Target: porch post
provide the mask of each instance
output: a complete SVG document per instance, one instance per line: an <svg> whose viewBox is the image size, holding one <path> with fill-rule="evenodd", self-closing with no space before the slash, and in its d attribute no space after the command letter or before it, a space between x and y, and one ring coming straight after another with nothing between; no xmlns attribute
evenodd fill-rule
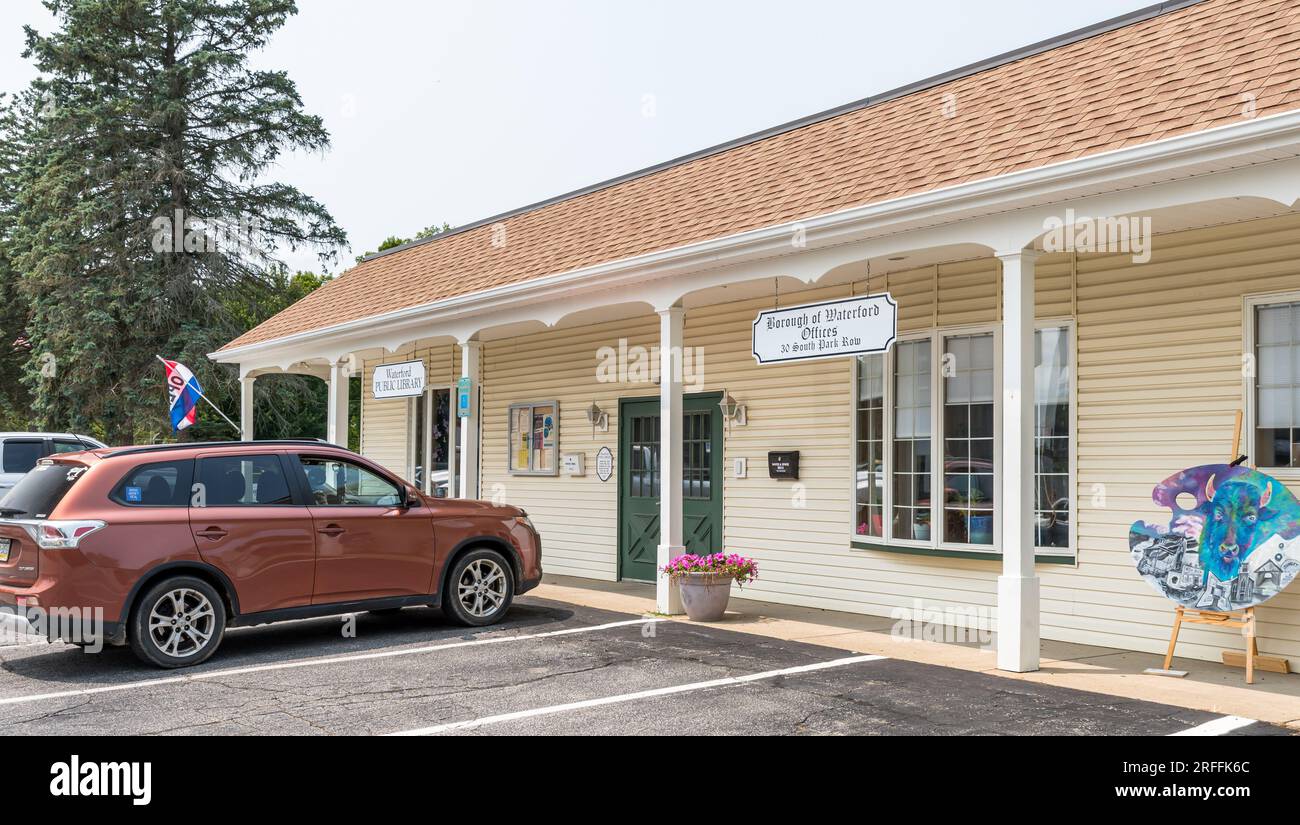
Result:
<svg viewBox="0 0 1300 825"><path fill-rule="evenodd" d="M684 553L682 488L683 484L683 401L682 373L679 367L683 344L684 310L680 305L660 311L660 464L660 543L657 548L657 567L663 567L673 557ZM656 575L656 593L657 611L666 614L681 614L683 610L678 587L666 578Z"/></svg>
<svg viewBox="0 0 1300 825"><path fill-rule="evenodd" d="M241 395L240 400L240 418L241 440L246 441L254 441L254 388L255 376L251 374L241 375L240 382Z"/></svg>
<svg viewBox="0 0 1300 825"><path fill-rule="evenodd" d="M479 460L480 430L479 399L481 368L481 342L476 340L461 341L462 366L461 375L471 380L471 392L468 416L460 418L460 438L459 497L463 499L479 498Z"/></svg>
<svg viewBox="0 0 1300 825"><path fill-rule="evenodd" d="M349 431L348 425L349 417L349 377L347 360L339 360L330 364L327 407L327 442L347 448Z"/></svg>
<svg viewBox="0 0 1300 825"><path fill-rule="evenodd" d="M1034 569L1034 537L1035 333L1035 261L1040 253L1022 249L997 254L1002 263L1002 292L1003 296L1002 377L1003 405L1002 418L1001 547L1004 567L998 581L998 615L997 668L1013 672L1030 672L1039 668L1040 605L1039 582Z"/></svg>

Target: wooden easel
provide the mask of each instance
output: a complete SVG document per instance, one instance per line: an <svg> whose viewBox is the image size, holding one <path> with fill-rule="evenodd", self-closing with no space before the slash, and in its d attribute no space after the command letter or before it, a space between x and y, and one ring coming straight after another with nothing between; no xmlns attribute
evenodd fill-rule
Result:
<svg viewBox="0 0 1300 825"><path fill-rule="evenodd" d="M1284 674L1289 673L1288 660L1280 657L1260 656L1257 643L1257 628L1254 606L1240 611L1211 611L1192 609L1177 604L1171 637L1163 665L1163 675L1186 675L1186 671L1172 671L1171 666L1181 626L1186 623L1245 629L1246 650L1244 654L1226 651L1221 654L1224 666L1245 667L1247 684L1253 684L1255 668ZM1239 454L1243 415L1239 409L1236 417L1231 455L1229 460L1235 463L1245 458Z"/></svg>

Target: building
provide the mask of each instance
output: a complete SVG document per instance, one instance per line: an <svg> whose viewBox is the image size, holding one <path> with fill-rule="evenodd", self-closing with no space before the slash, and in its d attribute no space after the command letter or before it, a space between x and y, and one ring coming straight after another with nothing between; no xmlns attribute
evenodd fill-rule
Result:
<svg viewBox="0 0 1300 825"><path fill-rule="evenodd" d="M1039 637L1161 653L1168 641L1173 606L1141 581L1126 547L1129 523L1159 516L1151 486L1180 468L1228 459L1236 411L1245 410L1248 451L1261 468L1300 490L1300 13L1289 0L1170 2L867 100L373 256L211 356L241 369L247 422L255 377L280 370L316 375L329 382L330 439L345 431L349 373L363 374L362 452L406 477L461 494L523 505L544 534L547 571L601 580L654 579L655 565L684 548L740 551L758 558L763 576L736 596L879 615L978 608L997 616L1001 668L1036 669ZM886 354L757 363L753 335L759 312L816 304L839 308L887 292L897 308L897 339ZM1259 610L1261 651L1300 662L1300 594L1284 591ZM1214 660L1241 638L1215 628L1188 628L1179 653ZM388 364L422 363L426 390L419 398L394 397ZM673 589L659 580L660 610L679 610ZM459 380L472 401L453 427Z"/></svg>

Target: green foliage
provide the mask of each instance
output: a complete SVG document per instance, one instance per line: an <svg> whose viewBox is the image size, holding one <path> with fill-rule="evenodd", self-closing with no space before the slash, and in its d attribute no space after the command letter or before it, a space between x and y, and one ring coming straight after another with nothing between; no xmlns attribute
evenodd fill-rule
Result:
<svg viewBox="0 0 1300 825"><path fill-rule="evenodd" d="M284 72L251 69L246 62L297 9L291 0L46 0L60 27L48 36L28 28L26 53L42 74L0 113L0 415L46 428L87 430L119 444L171 436L157 353L182 361L194 369L209 396L230 414L238 410L238 382L233 368L215 366L205 355L319 285L320 277L303 272L287 277L276 264L280 249L314 248L327 265L347 239L322 204L294 188L265 178L283 152L325 150L329 142L320 118L304 113L296 87ZM269 382L275 409L324 409L321 391L307 379ZM191 437L235 437L211 412L185 434ZM313 420L268 411L270 429L316 427Z"/></svg>
<svg viewBox="0 0 1300 825"><path fill-rule="evenodd" d="M450 224L445 223L440 226L432 225L421 230L412 238L404 238L394 235L390 236L379 245L378 250L367 252L355 258L356 262L360 263L366 258L395 247L434 236L450 230Z"/></svg>

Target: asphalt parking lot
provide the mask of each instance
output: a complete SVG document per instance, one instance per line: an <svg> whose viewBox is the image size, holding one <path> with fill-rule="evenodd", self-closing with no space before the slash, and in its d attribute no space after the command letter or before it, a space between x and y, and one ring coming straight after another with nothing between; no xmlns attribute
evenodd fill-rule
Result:
<svg viewBox="0 0 1300 825"><path fill-rule="evenodd" d="M480 631L451 626L434 611L414 608L393 616L357 616L355 637L343 637L341 619L321 619L230 631L215 658L197 668L166 672L143 666L124 648L90 655L68 645L26 644L0 648L0 733L7 735L174 734L409 734L416 735L661 734L766 735L839 734L1033 734L1164 735L1194 733L1225 735L1287 734L1283 729L1247 720L929 665L851 654L846 651L524 597L503 624Z"/></svg>

